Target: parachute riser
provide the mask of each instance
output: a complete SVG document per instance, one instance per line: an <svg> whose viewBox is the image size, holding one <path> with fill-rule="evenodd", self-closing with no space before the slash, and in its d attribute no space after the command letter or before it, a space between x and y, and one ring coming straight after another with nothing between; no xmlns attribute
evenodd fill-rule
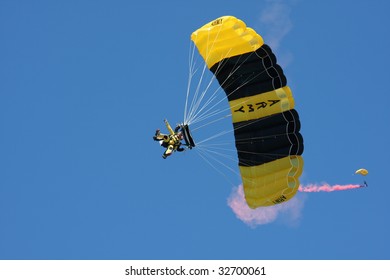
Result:
<svg viewBox="0 0 390 280"><path fill-rule="evenodd" d="M182 132L183 138L185 142L185 145L190 149L191 149L196 146L190 131L188 124L182 124L184 123L180 124L180 131Z"/></svg>

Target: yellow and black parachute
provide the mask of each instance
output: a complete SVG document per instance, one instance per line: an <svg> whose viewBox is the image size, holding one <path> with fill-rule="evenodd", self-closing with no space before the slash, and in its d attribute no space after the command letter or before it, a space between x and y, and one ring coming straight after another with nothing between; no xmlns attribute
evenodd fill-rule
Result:
<svg viewBox="0 0 390 280"><path fill-rule="evenodd" d="M275 56L270 47L264 44L262 37L240 20L232 16L224 16L210 22L192 33L191 38L209 68L213 73L226 94L231 109L235 140L245 195L249 207L254 208L273 205L287 201L295 195L299 186L299 178L303 169L303 139L300 133L300 125L299 116L294 107L294 100L282 68L277 64Z"/></svg>

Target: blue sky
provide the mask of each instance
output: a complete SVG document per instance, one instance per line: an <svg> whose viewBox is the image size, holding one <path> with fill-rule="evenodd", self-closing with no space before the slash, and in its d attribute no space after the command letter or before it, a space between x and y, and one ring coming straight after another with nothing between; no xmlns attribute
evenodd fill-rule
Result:
<svg viewBox="0 0 390 280"><path fill-rule="evenodd" d="M231 0L203 1L56 1L19 1L1 0L0 8L0 259L390 259L389 189L387 177L389 153L388 71L390 42L388 35L388 1L311 1L305 0L245 1L244 5ZM305 145L302 183L359 184L364 180L352 173L361 166L369 169L368 188L341 192L297 194L298 209L280 213L270 222L249 226L237 217L226 202L240 182L238 175L219 166L214 169L194 151L177 154L166 160L161 159L162 150L152 139L155 129L164 127L163 118L174 123L182 121L188 80L190 34L204 24L222 15L235 15L256 30L273 47L294 94L297 109L300 114Z"/></svg>

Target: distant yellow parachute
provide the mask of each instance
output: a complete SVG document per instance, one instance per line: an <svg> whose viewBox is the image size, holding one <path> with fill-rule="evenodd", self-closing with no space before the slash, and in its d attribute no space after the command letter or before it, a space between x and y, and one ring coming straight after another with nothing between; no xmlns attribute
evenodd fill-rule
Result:
<svg viewBox="0 0 390 280"><path fill-rule="evenodd" d="M252 208L275 205L291 199L299 189L299 178L303 170L303 138L300 132L300 124L298 112L294 108L295 104L291 89L287 85L287 80L281 67L277 64L275 56L270 47L263 42L263 38L242 21L232 16L223 16L206 24L192 33L191 38L209 69L213 73L226 94L231 109L235 140L245 196L248 206Z"/></svg>
<svg viewBox="0 0 390 280"><path fill-rule="evenodd" d="M366 169L362 169L364 168L360 169L359 169L355 171L355 174L360 174L364 176L366 176L368 174L368 170Z"/></svg>

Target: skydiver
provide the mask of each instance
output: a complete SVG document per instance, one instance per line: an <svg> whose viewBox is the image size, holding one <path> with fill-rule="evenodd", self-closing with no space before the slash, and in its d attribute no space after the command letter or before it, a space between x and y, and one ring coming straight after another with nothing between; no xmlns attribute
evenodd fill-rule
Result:
<svg viewBox="0 0 390 280"><path fill-rule="evenodd" d="M180 129L180 125L178 125L173 131L167 120L164 120L164 121L169 132L169 134L162 134L158 128L153 138L156 141L161 141L161 147L162 145L166 149L162 156L165 159L169 156L175 151L181 152L185 150L185 149L181 147L181 140L183 139L183 135L181 131L179 131Z"/></svg>

